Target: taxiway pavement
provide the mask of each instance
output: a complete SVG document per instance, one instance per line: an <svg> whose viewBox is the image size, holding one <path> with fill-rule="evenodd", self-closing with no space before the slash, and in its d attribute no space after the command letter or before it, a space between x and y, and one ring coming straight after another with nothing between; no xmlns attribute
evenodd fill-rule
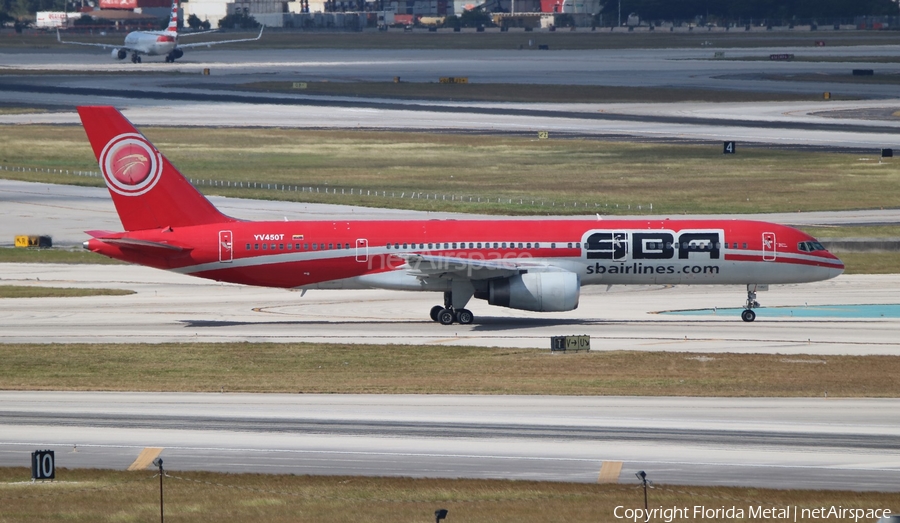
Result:
<svg viewBox="0 0 900 523"><path fill-rule="evenodd" d="M57 467L128 468L145 447L160 447L168 471L211 470L215 471L342 475L497 478L585 482L597 482L604 462L621 462L621 472L610 479L631 485L636 471L645 470L654 482L665 484L740 485L753 487L897 491L900 484L900 401L893 399L666 398L400 395L179 394L148 394L73 392L0 392L0 466L26 466L34 449L55 449Z"/></svg>
<svg viewBox="0 0 900 523"><path fill-rule="evenodd" d="M892 118L870 119L863 114L874 109L889 115L900 107L894 85L828 82L829 75L847 74L851 68L871 67L881 74L894 72L894 64L855 62L789 62L711 60L714 51L726 52L729 57L767 57L767 49L709 49L564 51L544 52L514 51L305 50L302 54L292 50L218 50L200 53L177 64L111 64L108 54L86 51L59 53L0 53L0 66L13 71L60 71L60 75L6 74L0 88L7 103L70 107L87 104L110 104L121 108L138 125L280 126L498 132L538 132L589 135L626 135L661 140L737 141L786 145L810 145L872 150L897 146L900 121ZM299 93L267 93L240 91L238 85L263 78L282 81L388 81L396 76L415 82L436 82L441 76L465 76L475 83L594 85L734 90L785 93L831 93L860 100L789 103L761 103L553 104L477 103L303 95ZM809 56L882 57L894 54L892 46L863 46L859 47L794 50ZM75 112L0 116L0 123L77 123ZM813 73L822 74L822 82L802 82L772 79ZM117 74L139 68L145 73L138 76ZM198 74L207 67L215 72L208 77Z"/></svg>

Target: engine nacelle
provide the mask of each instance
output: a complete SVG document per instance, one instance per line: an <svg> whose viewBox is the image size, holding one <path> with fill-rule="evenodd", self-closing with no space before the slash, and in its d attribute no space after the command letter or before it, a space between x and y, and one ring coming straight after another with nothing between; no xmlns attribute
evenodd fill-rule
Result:
<svg viewBox="0 0 900 523"><path fill-rule="evenodd" d="M123 60L127 57L127 51L123 49L119 49L115 48L117 49L113 49L111 54L114 59Z"/></svg>
<svg viewBox="0 0 900 523"><path fill-rule="evenodd" d="M574 310L578 305L580 293L580 282L577 274L570 272L538 272L519 275L509 278L490 281L488 291L488 302L492 305L502 306L516 309L543 312L554 312Z"/></svg>
<svg viewBox="0 0 900 523"><path fill-rule="evenodd" d="M184 56L183 50L176 48L175 48L170 53L173 59L179 59Z"/></svg>

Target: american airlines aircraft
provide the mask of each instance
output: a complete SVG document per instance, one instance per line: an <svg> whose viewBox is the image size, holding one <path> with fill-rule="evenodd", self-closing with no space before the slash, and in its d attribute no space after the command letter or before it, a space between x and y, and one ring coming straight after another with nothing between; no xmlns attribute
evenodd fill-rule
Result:
<svg viewBox="0 0 900 523"><path fill-rule="evenodd" d="M70 41L62 41L57 28L57 36L58 42L65 44L84 45L105 48L112 48L112 58L120 60L124 60L130 52L132 63L141 63L141 55L154 56L165 55L165 62L170 63L183 56L183 49L194 47L208 47L214 45L260 40L264 27L260 29L259 35L255 38L194 43L188 44L178 44L178 37L193 36L214 31L178 35L177 30L178 8L179 0L173 0L172 11L168 27L163 31L134 31L127 34L123 46L118 46L107 44Z"/></svg>
<svg viewBox="0 0 900 523"><path fill-rule="evenodd" d="M93 238L83 243L86 249L116 259L218 281L293 289L352 289L375 288L443 293L443 304L431 308L431 319L444 325L473 323L473 314L464 308L473 296L494 305L529 311L569 311L577 308L582 285L668 284L747 285L747 300L741 317L748 322L755 320L756 292L762 285L812 282L837 277L845 266L810 235L788 226L748 220L674 220L655 218L632 220L510 220L302 221L266 222L243 221L223 215L114 107L78 107L78 111L125 231L87 231Z"/></svg>

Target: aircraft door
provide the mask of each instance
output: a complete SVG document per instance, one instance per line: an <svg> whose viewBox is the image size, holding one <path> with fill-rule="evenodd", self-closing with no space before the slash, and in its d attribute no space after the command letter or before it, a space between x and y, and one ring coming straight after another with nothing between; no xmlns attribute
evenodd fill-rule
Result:
<svg viewBox="0 0 900 523"><path fill-rule="evenodd" d="M359 262L368 262L368 248L367 239L356 239L356 260Z"/></svg>
<svg viewBox="0 0 900 523"><path fill-rule="evenodd" d="M774 261L777 255L776 238L774 233L768 232L762 233L762 241L763 261Z"/></svg>
<svg viewBox="0 0 900 523"><path fill-rule="evenodd" d="M219 231L219 261L222 263L230 263L233 259L233 252L232 231Z"/></svg>

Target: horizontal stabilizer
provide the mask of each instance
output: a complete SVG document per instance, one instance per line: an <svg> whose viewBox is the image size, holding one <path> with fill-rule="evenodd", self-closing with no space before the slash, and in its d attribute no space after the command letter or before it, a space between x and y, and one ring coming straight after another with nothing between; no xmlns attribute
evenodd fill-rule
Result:
<svg viewBox="0 0 900 523"><path fill-rule="evenodd" d="M118 233L107 231L98 231L86 231L86 233L101 242L125 248L142 249L150 248L151 249L159 249L182 252L192 250L192 248L161 242L124 237L122 233Z"/></svg>

